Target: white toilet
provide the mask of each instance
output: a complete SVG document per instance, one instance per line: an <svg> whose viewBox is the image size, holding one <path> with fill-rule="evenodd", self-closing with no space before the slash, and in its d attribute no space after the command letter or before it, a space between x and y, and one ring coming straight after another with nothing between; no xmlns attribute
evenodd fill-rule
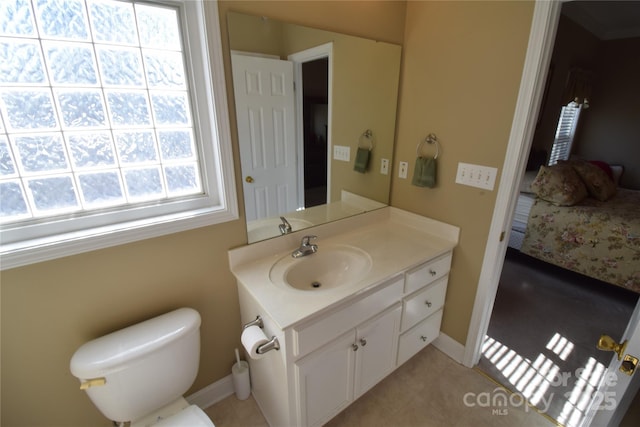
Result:
<svg viewBox="0 0 640 427"><path fill-rule="evenodd" d="M199 313L191 308L181 308L96 339L81 346L72 357L70 367L72 374L81 380L81 389L86 391L92 401L105 417L117 423L134 426L165 426L216 427L203 411L195 405L191 405L181 396L189 389L196 377L199 365L200 345L199 329L201 321Z"/></svg>

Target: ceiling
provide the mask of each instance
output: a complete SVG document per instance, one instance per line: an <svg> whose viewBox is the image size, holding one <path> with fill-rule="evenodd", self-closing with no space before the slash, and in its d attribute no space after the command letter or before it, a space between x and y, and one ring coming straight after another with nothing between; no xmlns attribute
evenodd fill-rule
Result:
<svg viewBox="0 0 640 427"><path fill-rule="evenodd" d="M640 1L579 1L577 0L564 3L562 9L563 14L589 31L601 40L609 40L634 37L640 37Z"/></svg>

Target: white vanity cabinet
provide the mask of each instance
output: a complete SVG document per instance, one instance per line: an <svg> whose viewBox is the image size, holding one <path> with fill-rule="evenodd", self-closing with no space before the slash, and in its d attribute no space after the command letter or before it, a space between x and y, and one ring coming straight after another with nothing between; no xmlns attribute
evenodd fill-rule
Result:
<svg viewBox="0 0 640 427"><path fill-rule="evenodd" d="M440 327L452 255L448 253L435 260L427 262L420 266L407 272L405 276L405 296L403 300L403 311L399 342L398 359L398 367L439 336Z"/></svg>
<svg viewBox="0 0 640 427"><path fill-rule="evenodd" d="M397 352L397 335L401 312L401 304L397 304L382 314L338 338L294 363L300 421L299 425L312 427L321 425L338 413L388 374L394 370Z"/></svg>
<svg viewBox="0 0 640 427"><path fill-rule="evenodd" d="M439 336L453 247L458 243L459 228L393 208L388 207L362 215L314 228L319 249L349 245L370 255L371 267L356 283L314 291L291 289L275 284L271 276L273 265L289 255L302 236L296 233L230 251L230 266L237 279L242 323L246 324L261 316L264 322L263 331L268 338L276 336L281 347L249 361L253 395L270 426L315 427L323 425Z"/></svg>

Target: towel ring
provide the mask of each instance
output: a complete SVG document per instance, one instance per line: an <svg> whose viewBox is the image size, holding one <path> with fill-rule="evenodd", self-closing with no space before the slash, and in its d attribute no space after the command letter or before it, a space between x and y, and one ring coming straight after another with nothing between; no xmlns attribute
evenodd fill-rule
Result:
<svg viewBox="0 0 640 427"><path fill-rule="evenodd" d="M432 133L430 133L424 140L418 143L416 151L418 157L421 157L421 150L422 144L426 143L429 144L435 144L436 146L436 153L434 157L434 160L438 158L440 146L438 139L436 135Z"/></svg>
<svg viewBox="0 0 640 427"><path fill-rule="evenodd" d="M359 148L365 148L361 146L363 142L363 139L366 139L368 141L368 145L369 145L368 149L370 152L373 148L373 135L371 130L367 129L362 134L359 138L358 145Z"/></svg>

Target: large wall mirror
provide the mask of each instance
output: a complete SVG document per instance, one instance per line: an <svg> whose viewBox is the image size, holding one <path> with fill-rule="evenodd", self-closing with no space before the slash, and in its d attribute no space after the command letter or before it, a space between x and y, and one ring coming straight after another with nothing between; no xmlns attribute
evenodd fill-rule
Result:
<svg viewBox="0 0 640 427"><path fill-rule="evenodd" d="M297 25L262 17L231 12L227 14L246 216L249 243L379 208L388 205L401 55L401 46Z"/></svg>

